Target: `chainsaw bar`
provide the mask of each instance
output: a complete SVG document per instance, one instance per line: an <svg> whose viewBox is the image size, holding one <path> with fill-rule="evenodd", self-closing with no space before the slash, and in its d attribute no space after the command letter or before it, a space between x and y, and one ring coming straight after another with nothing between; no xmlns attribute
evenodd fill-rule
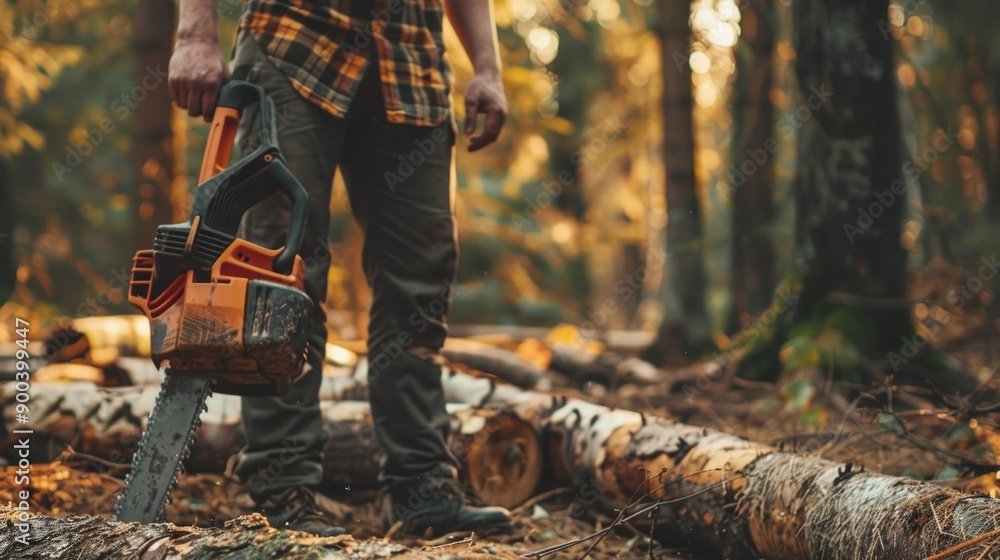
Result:
<svg viewBox="0 0 1000 560"><path fill-rule="evenodd" d="M167 373L148 421L132 460L131 470L125 480L124 488L115 506L115 519L119 521L149 523L161 522L164 518L166 504L170 501L170 495L177 484L177 476L183 469L182 463L187 457L200 421L200 414L207 408L206 401L211 394L212 378L207 376L173 375Z"/></svg>

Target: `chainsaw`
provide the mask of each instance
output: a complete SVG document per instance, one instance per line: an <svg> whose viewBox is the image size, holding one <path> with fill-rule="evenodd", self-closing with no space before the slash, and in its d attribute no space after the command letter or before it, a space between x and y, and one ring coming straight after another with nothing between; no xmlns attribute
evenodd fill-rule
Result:
<svg viewBox="0 0 1000 560"><path fill-rule="evenodd" d="M288 169L277 144L273 104L260 87L243 81L230 81L220 91L196 188L194 203L187 222L159 226L152 249L139 251L133 259L128 296L130 303L150 319L151 359L166 372L163 384L132 460L132 467L115 507L116 520L149 523L163 521L165 507L193 440L208 397L214 392L251 396L286 395L302 369L305 357L311 300L303 290L305 265L298 253L304 236L308 202L306 191ZM284 192L293 206L284 248L267 249L237 236L242 217L250 208L278 192ZM260 146L230 166L229 162L242 110L255 102L259 105Z"/></svg>

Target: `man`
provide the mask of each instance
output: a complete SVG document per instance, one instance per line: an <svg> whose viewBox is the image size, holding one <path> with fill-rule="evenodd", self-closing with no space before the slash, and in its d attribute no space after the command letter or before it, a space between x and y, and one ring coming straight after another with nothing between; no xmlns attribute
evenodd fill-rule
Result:
<svg viewBox="0 0 1000 560"><path fill-rule="evenodd" d="M373 293L368 343L370 399L377 439L385 454L380 475L386 489L383 507L386 525L401 522L403 531L417 534L510 529L508 512L502 508L475 508L464 505L456 480L455 461L446 446L448 423L436 357L446 335L445 315L458 259L453 214L452 155L455 136L449 93L450 72L444 57L442 30L445 9L476 71L467 91L465 128L471 152L495 141L506 116L506 100L501 85L496 29L490 0L442 0L399 0L248 0L241 15L233 66L239 77L261 85L277 107L279 144L292 172L307 189L311 202L302 254L307 262L306 291L314 302L306 369L287 397L243 399L247 443L236 469L271 524L327 536L343 532L326 521L317 488L321 479L322 432L318 396L326 339L324 304L327 284L330 192L335 168L343 172L353 212L365 235L363 267ZM174 100L191 115L211 118L220 86L230 77L218 48L215 0L182 0L176 46L169 68L169 86ZM243 226L248 239L273 247L282 245L291 211L286 198L278 196L249 211ZM243 111L239 144L252 144L257 111ZM477 130L479 114L485 114L483 128Z"/></svg>

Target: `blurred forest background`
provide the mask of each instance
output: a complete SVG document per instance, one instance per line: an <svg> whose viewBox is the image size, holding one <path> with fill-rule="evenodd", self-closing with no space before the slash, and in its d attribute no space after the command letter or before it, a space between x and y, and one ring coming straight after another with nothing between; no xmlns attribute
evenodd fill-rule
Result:
<svg viewBox="0 0 1000 560"><path fill-rule="evenodd" d="M819 80L806 88L810 62L795 47L808 43L808 14L795 15L791 0L495 0L511 116L498 144L477 154L458 151L461 264L451 323L550 327L567 322L589 337L620 328L658 334L658 350L647 357L661 364L728 349L780 295L794 267L796 220L807 223L813 207L796 208L796 183L818 163L805 136L825 122L812 112L868 99L863 93L834 88L827 102ZM0 202L13 243L2 243L16 263L16 286L3 314L34 317L46 325L67 317L131 312L124 291L133 251L150 246L157 224L186 220L208 125L172 108L165 82L176 12L175 0L8 0L0 16L0 175L11 200ZM881 308L902 308L940 345L969 333L925 327L929 316L945 327L956 313L978 332L992 332L993 285L981 276L978 289L968 281L994 254L1000 205L1000 46L989 0L894 0L877 28L893 53L897 110L898 150L889 145L887 162L913 163L919 171L903 174L907 202L896 206L897 228L909 275L908 292L895 299L876 289L861 303ZM356 339L363 328L368 295L360 272L360 234L349 218L346 196L340 184L332 203L330 307L334 332ZM457 79L457 108L472 70L450 28L446 39ZM224 53L229 54L240 7L238 0L219 1ZM877 226L868 232L853 205L839 208L861 230L857 243L877 243ZM800 350L794 344L780 347L783 363ZM957 278L972 291L952 301Z"/></svg>

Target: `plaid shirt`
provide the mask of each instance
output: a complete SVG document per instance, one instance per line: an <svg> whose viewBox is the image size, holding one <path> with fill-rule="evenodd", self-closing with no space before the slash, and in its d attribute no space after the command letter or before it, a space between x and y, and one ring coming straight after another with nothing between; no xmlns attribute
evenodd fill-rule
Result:
<svg viewBox="0 0 1000 560"><path fill-rule="evenodd" d="M445 57L442 33L444 15L441 0L247 0L239 22L239 29L248 31L275 64L289 79L298 92L335 116L345 117L351 100L372 60L372 49L377 57L388 122L434 127L450 118L452 109L450 96L451 74Z"/></svg>

